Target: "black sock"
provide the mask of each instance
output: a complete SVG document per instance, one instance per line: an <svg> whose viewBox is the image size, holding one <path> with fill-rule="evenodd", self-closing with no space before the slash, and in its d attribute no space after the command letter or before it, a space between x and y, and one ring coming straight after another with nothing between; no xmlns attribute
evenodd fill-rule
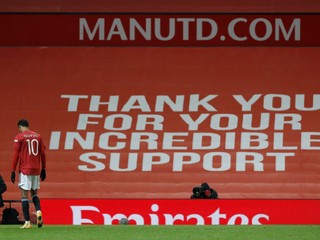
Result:
<svg viewBox="0 0 320 240"><path fill-rule="evenodd" d="M40 201L39 197L37 195L33 195L32 198L32 200L34 204L36 211L41 210Z"/></svg>
<svg viewBox="0 0 320 240"><path fill-rule="evenodd" d="M22 199L22 208L25 221L30 221L29 207L29 203L28 199Z"/></svg>

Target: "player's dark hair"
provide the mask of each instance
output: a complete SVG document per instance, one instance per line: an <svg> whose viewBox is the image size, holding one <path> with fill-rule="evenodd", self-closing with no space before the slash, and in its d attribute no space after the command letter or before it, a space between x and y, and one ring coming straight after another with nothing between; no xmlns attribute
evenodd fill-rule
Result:
<svg viewBox="0 0 320 240"><path fill-rule="evenodd" d="M18 128L20 126L25 127L29 127L29 123L28 120L24 119L22 119L18 121Z"/></svg>

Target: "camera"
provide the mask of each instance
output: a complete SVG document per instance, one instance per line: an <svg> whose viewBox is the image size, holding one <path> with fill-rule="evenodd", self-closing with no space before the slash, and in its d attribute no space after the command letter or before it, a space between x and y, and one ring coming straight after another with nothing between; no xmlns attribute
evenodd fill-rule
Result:
<svg viewBox="0 0 320 240"><path fill-rule="evenodd" d="M217 199L218 197L218 193L207 184L209 183L203 183L199 186L197 186L192 189L192 192L191 199Z"/></svg>

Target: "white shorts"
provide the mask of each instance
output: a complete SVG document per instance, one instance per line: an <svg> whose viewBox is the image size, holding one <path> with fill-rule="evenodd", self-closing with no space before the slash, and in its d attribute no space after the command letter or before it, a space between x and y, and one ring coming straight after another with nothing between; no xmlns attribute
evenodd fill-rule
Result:
<svg viewBox="0 0 320 240"><path fill-rule="evenodd" d="M32 190L40 189L40 177L37 175L24 175L24 174L20 172L19 181L18 186L23 189L25 190L29 190L34 189Z"/></svg>

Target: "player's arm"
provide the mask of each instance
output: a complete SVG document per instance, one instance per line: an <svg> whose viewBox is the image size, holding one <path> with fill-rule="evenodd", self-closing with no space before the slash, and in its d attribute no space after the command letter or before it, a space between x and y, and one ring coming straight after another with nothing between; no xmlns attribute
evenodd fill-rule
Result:
<svg viewBox="0 0 320 240"><path fill-rule="evenodd" d="M12 165L11 171L14 172L16 171L16 168L19 161L19 151L15 149L14 152L13 160Z"/></svg>
<svg viewBox="0 0 320 240"><path fill-rule="evenodd" d="M44 181L46 178L46 154L45 152L46 148L41 138L40 150L41 149L40 153L41 155L41 170L40 175L41 181Z"/></svg>
<svg viewBox="0 0 320 240"><path fill-rule="evenodd" d="M14 144L14 154L12 163L11 172L11 179L12 183L15 183L15 173L17 165L19 161L20 150L21 148L19 140L16 138L15 137Z"/></svg>

